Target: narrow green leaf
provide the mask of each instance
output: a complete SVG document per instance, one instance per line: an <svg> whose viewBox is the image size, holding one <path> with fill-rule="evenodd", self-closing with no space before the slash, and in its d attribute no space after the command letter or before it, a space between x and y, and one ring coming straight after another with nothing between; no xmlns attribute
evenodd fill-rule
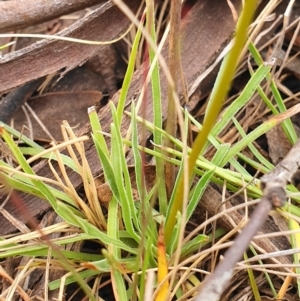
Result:
<svg viewBox="0 0 300 301"><path fill-rule="evenodd" d="M146 184L144 180L143 182L142 172L143 174L142 159L140 153L138 141L138 132L137 127L136 112L134 103L132 103L131 112L131 118L132 138L132 145L131 145L133 153L134 158L135 174L136 181L138 193L141 201L143 197L145 197L147 193L146 188Z"/></svg>
<svg viewBox="0 0 300 301"><path fill-rule="evenodd" d="M92 133L92 136L95 146L96 149L102 165L103 170L105 177L108 182L112 192L119 201L120 197L118 189L118 186L116 182L115 175L113 168L110 162L110 159L106 156L104 151L103 151L102 147L99 142Z"/></svg>
<svg viewBox="0 0 300 301"><path fill-rule="evenodd" d="M135 63L137 55L141 37L141 31L142 30L138 29L133 42L132 47L130 54L129 60L122 86L118 103L117 112L118 125L119 124L121 124L122 119L124 111L127 94L130 86L131 81L135 68Z"/></svg>
<svg viewBox="0 0 300 301"><path fill-rule="evenodd" d="M249 268L247 269L249 280L250 280L250 284L253 294L255 301L261 301L261 297L259 291L253 271L251 268ZM244 256L244 260L247 260L248 258L248 257L245 251Z"/></svg>
<svg viewBox="0 0 300 301"><path fill-rule="evenodd" d="M222 163L222 164L226 164L226 163L243 149L258 138L259 137L264 134L268 131L273 128L281 122L283 121L282 118L287 119L283 117L287 114L280 114L282 115L278 115L275 117L271 118L260 125L245 137L235 144L228 153L226 157L224 159Z"/></svg>
<svg viewBox="0 0 300 301"><path fill-rule="evenodd" d="M187 215L186 220L188 221L191 217L195 210L205 190L211 179L211 178L215 171L216 170L212 169L204 173L204 174L198 182L193 190L187 209Z"/></svg>
<svg viewBox="0 0 300 301"><path fill-rule="evenodd" d="M99 146L106 157L109 157L109 153L106 141L102 133L102 128L99 120L98 115L95 109L95 107L91 107L88 109L88 113L91 126L94 138L93 139L98 142L98 146Z"/></svg>
<svg viewBox="0 0 300 301"><path fill-rule="evenodd" d="M250 99L259 86L261 82L266 76L269 72L272 66L267 64L263 64L259 66L257 71L253 74L245 87L239 97L228 106L225 111L220 117L217 123L209 134L215 137L219 134L222 129L226 127L226 126L235 115Z"/></svg>
<svg viewBox="0 0 300 301"><path fill-rule="evenodd" d="M269 171L273 169L274 168L273 164L272 164L263 156L261 154L254 146L253 143L249 143L248 146L254 156L257 158L261 165L264 165L267 169ZM247 137L247 135L242 128L239 123L234 117L233 120L233 121L236 127L243 138Z"/></svg>
<svg viewBox="0 0 300 301"><path fill-rule="evenodd" d="M272 77L272 75L270 72L266 75L266 79L270 81L270 84L271 90L280 113L284 113L287 110L285 106L284 102L278 89ZM297 142L298 138L292 123L290 119L286 119L282 124L282 127L286 135L286 136L293 145ZM250 51L255 60L258 65L262 65L264 64L262 59L258 51L255 47L253 43L250 43L249 47L249 51ZM277 115L278 113L276 114L277 111L267 98L268 97L263 97L263 98L270 109L272 110L273 114Z"/></svg>
<svg viewBox="0 0 300 301"><path fill-rule="evenodd" d="M153 123L155 127L154 129L153 136L154 143L157 145L161 145L163 144L161 132L157 130L162 128L162 106L160 80L159 67L158 62L156 62L151 75L151 81L153 104ZM163 214L165 214L167 210L167 197L165 180L164 169L164 161L160 158L156 157L156 174L158 182L158 195L160 211ZM151 37L156 45L155 21L154 10L153 4L149 2L147 8L146 21L146 25ZM154 62L155 51L149 46L149 53L150 63ZM158 148L157 151L161 151Z"/></svg>
<svg viewBox="0 0 300 301"><path fill-rule="evenodd" d="M128 169L125 161L125 169L123 169L125 160L122 147L120 133L115 125L111 123L111 131L112 139L111 137L112 144L111 142L112 161L114 173L116 180L116 182L120 196L119 195L119 200L121 207L123 220L127 231L132 237L132 238L138 242L140 241L140 237L135 230L133 224L133 220L137 226L138 223L137 220L136 209L134 206L134 201L132 195L128 199L127 189L131 189L131 184L129 181L129 187L126 187L124 181L124 177L125 173L129 179Z"/></svg>
<svg viewBox="0 0 300 301"><path fill-rule="evenodd" d="M26 144L31 147L38 150L44 150L44 148L30 139L23 133L22 134L16 130L4 123L0 122L0 127L3 127L8 133L12 135L16 138L18 138L18 139Z"/></svg>
<svg viewBox="0 0 300 301"><path fill-rule="evenodd" d="M176 249L178 244L178 240L180 232L180 229L182 221L182 217L181 212L178 211L177 214L176 219L176 223L173 230L171 238L171 240L170 244L166 247L167 254L172 254L174 253Z"/></svg>
<svg viewBox="0 0 300 301"><path fill-rule="evenodd" d="M199 248L205 245L205 243L209 242L210 240L208 236L201 234L199 235L198 235L185 244L183 246L181 252L181 256L184 257L188 256L192 254L196 251L200 249ZM215 238L217 238L216 236Z"/></svg>
<svg viewBox="0 0 300 301"><path fill-rule="evenodd" d="M118 206L118 202L117 200L114 196L109 203L108 211L107 230L107 236L113 239L119 239L119 234L118 236L119 229L119 225ZM116 247L112 245L112 247L108 247L110 252L112 253L114 257L119 258L120 258L120 250Z"/></svg>
<svg viewBox="0 0 300 301"><path fill-rule="evenodd" d="M220 166L220 164L223 160L223 159L226 155L228 152L230 148L230 144L226 143L225 144L221 144L211 161L211 163L216 164L214 165Z"/></svg>

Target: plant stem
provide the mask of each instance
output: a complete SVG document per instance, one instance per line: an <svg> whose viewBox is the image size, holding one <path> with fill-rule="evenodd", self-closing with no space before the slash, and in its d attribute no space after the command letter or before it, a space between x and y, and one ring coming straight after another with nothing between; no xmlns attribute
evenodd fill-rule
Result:
<svg viewBox="0 0 300 301"><path fill-rule="evenodd" d="M180 41L178 38L178 32L180 32L181 8L181 0L171 0L170 21L169 48L169 70L174 82L174 86L169 83L168 90L168 108L167 117L166 132L173 137L176 137L177 125L177 115L176 104L173 95L174 92L177 93L178 73L180 66ZM175 165L167 161L165 164L166 186L168 198L170 197L174 186L175 180ZM165 146L170 148L174 148L174 143L168 139L165 142Z"/></svg>
<svg viewBox="0 0 300 301"><path fill-rule="evenodd" d="M188 169L189 177L191 177L194 166L206 142L211 129L217 119L223 103L228 92L237 64L247 36L247 29L251 22L256 6L256 1L248 0L245 3L236 28L236 32L234 44L231 50L226 57L223 62L219 72L207 107L202 130L197 136L192 149L188 162ZM172 207L167 217L165 228L165 235L166 243L168 246L176 221L176 216L177 212L182 210L184 184L183 177L181 177L177 190L175 200Z"/></svg>

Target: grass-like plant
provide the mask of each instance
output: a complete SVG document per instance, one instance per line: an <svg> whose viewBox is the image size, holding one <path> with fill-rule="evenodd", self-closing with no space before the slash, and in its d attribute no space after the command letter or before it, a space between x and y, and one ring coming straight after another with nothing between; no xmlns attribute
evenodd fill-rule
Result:
<svg viewBox="0 0 300 301"><path fill-rule="evenodd" d="M32 194L50 203L54 211L62 218L63 222L27 233L20 233L0 240L0 259L22 255L32 258L29 265L23 268L25 274L38 265L45 268L47 260L60 261L61 266L68 271L63 278L49 283L49 289L60 289L58 299L62 300L65 286L76 281L91 300L98 300L97 293L86 283L93 277L98 280L109 274L115 300L170 300L174 297L179 300L186 300L194 295L200 284L199 278L195 276L199 262L204 261L209 255L210 250L200 249L211 247L211 241L215 242L213 249L222 248L223 240L217 240L227 234L224 229L218 228L211 234L201 232L205 224L198 225L183 241L182 231L191 219L209 182L226 186L226 190L234 193L245 190L247 196L256 199L262 196L258 181L246 170L245 164L262 173L268 173L273 167L259 152L254 143L257 138L282 122L284 130L291 142L296 142L296 134L289 118L296 113L295 109L287 110L275 84L271 79L272 64L264 63L254 45L250 43L249 51L259 67L255 70L250 70L251 78L239 96L224 109L220 118L216 121L231 80L246 37L246 31L254 8L253 1L245 1L247 12L239 25L244 34L236 36L238 45L223 65L202 125L185 110L181 109L181 130L186 133L190 124L201 132L193 148L188 148L185 141L181 141L162 128L159 66L152 44L156 44L153 4L149 0L146 15L146 30L152 41L149 45L150 76L153 98L154 121L150 122L138 115L136 105L132 103L131 112L124 112L126 96L130 85L142 32L138 30L134 41L122 90L117 108L113 103L109 103L112 119L109 133L103 133L101 123L94 108L89 109L93 143L97 152L107 186L106 191L110 193L111 199L103 206L98 198L98 188L85 155L84 143L89 137L77 137L66 122L61 126L65 142L45 149L5 124L0 125L0 136L14 161L0 159L0 178L7 188ZM235 116L249 102L254 93L258 93L273 114L269 118L250 133L245 133ZM77 251L69 251L64 247L87 240L97 241L102 247L101 254L89 254ZM164 175L164 162L175 165L178 171L172 194L168 200ZM143 152L155 158L155 171L157 180L149 190L144 169ZM30 164L41 158L47 159L53 174L53 180L36 175ZM217 137L227 125L234 126L242 139L232 145L223 142ZM82 179L86 200L79 195L70 181L66 167L77 173ZM291 230L298 229L299 225L291 215L300 216L299 209L292 203L281 209L288 217ZM140 124L153 133L153 150L139 143L139 134ZM128 137L121 136L123 113L131 117ZM256 301L260 297L250 265L247 265L249 277ZM129 169L126 159L125 146L131 148L135 167L133 172ZM271 81L271 96L266 95L261 87L263 80ZM202 155L209 149L214 149L213 157L209 160ZM254 159L246 157L242 152L246 148L251 149ZM292 236L292 247L299 247L299 237ZM51 233L67 233L62 238L51 238ZM278 297L267 272L266 275L273 294ZM172 141L172 148L162 144L165 140ZM288 188L290 192L298 192L291 184ZM192 173L198 181L188 181ZM55 160L59 168L59 172L52 166ZM67 149L68 155L60 153L62 149ZM292 196L296 203L300 200L298 196ZM295 264L300 259L295 255ZM182 212L182 204L187 205ZM146 297L150 289L151 297ZM275 104L270 100L274 96ZM107 206L107 215L103 210ZM155 207L153 200L158 200ZM226 165L233 167L230 171Z"/></svg>

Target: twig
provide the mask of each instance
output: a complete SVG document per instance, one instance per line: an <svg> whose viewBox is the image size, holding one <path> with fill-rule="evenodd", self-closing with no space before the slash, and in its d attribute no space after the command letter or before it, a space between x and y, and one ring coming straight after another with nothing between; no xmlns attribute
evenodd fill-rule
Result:
<svg viewBox="0 0 300 301"><path fill-rule="evenodd" d="M297 142L282 161L269 173L265 175L261 178L261 185L264 190L271 185L275 186L275 184L279 185L283 187L286 186L287 183L292 181L292 178L295 173L300 166L300 140L297 141Z"/></svg>
<svg viewBox="0 0 300 301"><path fill-rule="evenodd" d="M195 300L200 301L208 300L213 301L217 301L230 281L234 267L248 247L256 232L260 229L267 218L269 211L273 208L281 207L284 205L286 198L285 186L289 183L300 165L300 139L293 147L284 159L268 174L264 175L261 179L261 186L263 190L263 196L260 202L255 209L248 223L240 235L235 240L231 248L227 250L222 261L218 265L214 272L203 281L199 294Z"/></svg>

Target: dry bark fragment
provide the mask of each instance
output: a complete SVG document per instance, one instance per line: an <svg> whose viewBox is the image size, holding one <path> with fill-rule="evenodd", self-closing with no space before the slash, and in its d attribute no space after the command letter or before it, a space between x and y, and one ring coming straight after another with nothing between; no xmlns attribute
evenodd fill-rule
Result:
<svg viewBox="0 0 300 301"><path fill-rule="evenodd" d="M104 45L89 45L57 40L41 40L23 49L7 54L0 58L0 92L4 92L30 81L55 72L65 67L69 70L84 63L101 49ZM60 36L96 41L109 41L116 38L128 28L130 22L124 14L114 5L110 2L108 2L85 17L73 23L71 26L60 32ZM140 5L140 0L128 0L127 4L135 13Z"/></svg>
<svg viewBox="0 0 300 301"><path fill-rule="evenodd" d="M70 0L50 1L44 0L18 1L12 0L14 1L0 1L0 10L1 14L0 23L0 32L5 32L18 30L26 27L32 25L38 24L58 17L67 14L101 3L107 0Z"/></svg>

